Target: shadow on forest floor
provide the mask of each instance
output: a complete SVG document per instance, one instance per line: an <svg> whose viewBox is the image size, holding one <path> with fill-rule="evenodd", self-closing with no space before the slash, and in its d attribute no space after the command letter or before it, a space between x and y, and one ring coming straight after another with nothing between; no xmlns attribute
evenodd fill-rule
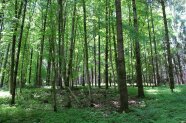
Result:
<svg viewBox="0 0 186 123"><path fill-rule="evenodd" d="M88 89L84 88L73 89L73 94L77 97L80 102L80 104L76 102L73 96L71 96L72 106L71 110L64 107L66 105L67 99L65 91L58 90L57 94L57 98L58 112L54 113L52 109L52 105L51 90L43 88L41 89L24 89L22 94L18 93L15 106L9 106L10 94L6 91L0 90L0 123L72 123L98 123L124 123L122 122L129 123L186 123L186 86L177 86L174 93L171 93L167 87L153 87L155 88L146 87L145 90L146 98L142 99L136 99L137 89L129 86L129 101L131 112L126 114L126 113L118 114L117 110L119 106L118 100L119 96L118 92L113 89L106 90L102 89L93 88L93 101L94 107L90 108L89 106L88 93Z"/></svg>

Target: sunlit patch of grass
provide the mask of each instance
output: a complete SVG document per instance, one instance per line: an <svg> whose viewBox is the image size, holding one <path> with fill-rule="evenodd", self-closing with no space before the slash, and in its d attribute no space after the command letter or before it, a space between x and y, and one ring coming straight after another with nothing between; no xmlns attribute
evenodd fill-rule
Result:
<svg viewBox="0 0 186 123"><path fill-rule="evenodd" d="M121 113L123 114L118 113L116 109L112 108L108 109L110 105L104 104L109 106L103 106L96 103L98 107L90 108L86 107L78 108L76 107L69 109L62 107L63 101L59 101L64 95L58 97L58 112L54 113L52 109L52 105L51 93L50 89L24 89L22 94L18 93L18 95L16 98L16 105L12 107L8 105L8 98L0 98L0 122L7 123L39 123L71 123L69 122L78 123L113 123L172 123L182 123L186 122L186 113L185 115L186 108L185 103L186 105L186 86L177 86L173 94L168 87L145 87L145 99L139 99L136 97L137 93L137 87L128 87L129 95L129 100L131 112L127 113ZM110 102L118 108L119 94L113 88L109 89L107 93L107 97L104 99L104 89L101 90L94 88L95 94L94 93L95 98L100 95L100 98L103 100L107 99L106 103ZM87 97L80 98L82 95L78 95L79 100ZM45 99L49 101L48 103L44 103ZM81 94L80 90L78 90L73 93L79 92Z"/></svg>
<svg viewBox="0 0 186 123"><path fill-rule="evenodd" d="M6 98L11 96L9 92L9 91L0 90L0 98Z"/></svg>
<svg viewBox="0 0 186 123"><path fill-rule="evenodd" d="M146 90L146 92L152 94L156 94L154 95L158 94L158 90L156 89L148 89L150 90Z"/></svg>

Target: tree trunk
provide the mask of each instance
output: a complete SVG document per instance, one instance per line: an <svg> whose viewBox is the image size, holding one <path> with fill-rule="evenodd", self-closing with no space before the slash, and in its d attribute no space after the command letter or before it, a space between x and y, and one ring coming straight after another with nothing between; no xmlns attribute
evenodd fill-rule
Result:
<svg viewBox="0 0 186 123"><path fill-rule="evenodd" d="M8 56L10 48L10 44L9 42L7 49L5 57L5 60L3 66L2 74L0 88L2 88L4 84L5 71L7 66Z"/></svg>
<svg viewBox="0 0 186 123"><path fill-rule="evenodd" d="M72 64L74 52L74 48L75 44L74 45L75 41L74 43L75 33L75 27L76 13L76 0L74 3L74 7L72 21L71 35L70 44L71 42L70 47L70 53L69 60L68 69L67 78L66 85L64 86L69 87L70 80L72 73Z"/></svg>
<svg viewBox="0 0 186 123"><path fill-rule="evenodd" d="M106 20L105 18L106 22L106 39L105 52L105 79L106 89L108 89L108 48L109 36L108 32L109 34L108 29L108 18L109 14L108 10L109 6L109 0L106 0Z"/></svg>
<svg viewBox="0 0 186 123"><path fill-rule="evenodd" d="M12 96L11 101L11 105L14 105L15 103L16 86L16 81L18 70L18 68L19 58L21 45L23 32L24 26L25 17L27 4L27 0L25 0L24 11L22 21L21 27L19 40L18 42L18 46L17 57L15 65L15 72L14 69L15 56L15 52L16 38L17 38L16 34L13 34L12 50L12 61L11 65L12 63L11 67L12 71L11 69L11 92ZM21 3L20 10L19 8L19 12L17 15L17 2L16 0L15 7L16 5L15 10L15 14L16 16L14 17L18 17L19 20L20 17L23 4L23 0ZM16 23L16 27L15 28L14 33L16 33L18 29L17 30L18 26L18 23Z"/></svg>
<svg viewBox="0 0 186 123"><path fill-rule="evenodd" d="M28 78L29 82L27 83L31 84L31 79L32 71L32 67L33 55L33 47L31 50L30 58L30 62L29 75L29 80Z"/></svg>
<svg viewBox="0 0 186 123"><path fill-rule="evenodd" d="M98 87L101 88L101 42L100 44L101 40L100 32L99 32L98 39L98 55L99 53L98 58L98 63L99 61L98 66ZM98 24L99 30L100 31L100 16L99 19L97 20L99 20Z"/></svg>
<svg viewBox="0 0 186 123"><path fill-rule="evenodd" d="M168 26L166 15L165 8L165 4L164 0L161 0L161 3L163 15L163 19L164 23L165 33L166 47L167 51L168 63L168 68L169 80L171 92L173 92L173 90L175 87L174 88L174 83L173 68L172 59L170 45L169 35Z"/></svg>
<svg viewBox="0 0 186 123"><path fill-rule="evenodd" d="M154 21L152 13L152 5L150 5L151 21L153 34L153 40L154 46L155 56L155 60L156 72L156 76L157 82L156 80L158 87L160 83L159 67L158 64L158 59L157 46L156 38L155 33L154 25Z"/></svg>
<svg viewBox="0 0 186 123"><path fill-rule="evenodd" d="M150 41L150 53L151 57L150 55L151 59L152 71L152 81L156 87L156 77L155 72L154 59L153 50L153 48L152 44L153 46L152 41L152 37L150 23L149 15L149 11L148 12L147 13L148 25L149 41ZM148 7L148 11L149 9Z"/></svg>
<svg viewBox="0 0 186 123"><path fill-rule="evenodd" d="M38 72L36 84L37 87L41 87L42 83L42 74L41 76L42 72L41 74L42 68L42 63L43 57L44 45L45 35L47 20L48 11L49 5L49 1L51 0L48 0L47 3L46 13L45 13L43 25L42 34L41 42L40 49L39 64L38 68Z"/></svg>
<svg viewBox="0 0 186 123"><path fill-rule="evenodd" d="M85 55L85 62L86 76L88 82L89 94L90 101L90 105L92 105L92 100L93 102L92 98L91 89L91 84L89 74L89 69L88 62L89 60L88 49L87 34L86 19L87 19L86 12L86 5L85 0L83 0L83 11L84 21L83 19L84 27L84 41Z"/></svg>
<svg viewBox="0 0 186 123"><path fill-rule="evenodd" d="M182 85L183 84L184 84L183 76L183 72L181 64L180 56L177 52L176 57L177 55L178 64L179 72Z"/></svg>
<svg viewBox="0 0 186 123"><path fill-rule="evenodd" d="M117 51L118 55L117 60L118 65L117 69L118 73L118 82L119 86L120 100L120 112L124 112L122 111L128 112L128 94L126 80L126 72L125 63L124 52L123 39L122 22L121 5L121 0L115 0L116 12L117 31Z"/></svg>
<svg viewBox="0 0 186 123"><path fill-rule="evenodd" d="M137 77L136 77L138 89L138 97L143 98L144 96L144 92L142 80L142 75L141 60L140 47L138 30L138 26L137 11L136 4L136 0L132 0L133 11L134 21L135 35L136 33L135 38L135 47L136 63L136 71Z"/></svg>

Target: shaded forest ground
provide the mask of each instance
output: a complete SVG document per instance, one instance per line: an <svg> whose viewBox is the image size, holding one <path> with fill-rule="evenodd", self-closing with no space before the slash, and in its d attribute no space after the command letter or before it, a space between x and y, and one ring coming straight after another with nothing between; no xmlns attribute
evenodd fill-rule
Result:
<svg viewBox="0 0 186 123"><path fill-rule="evenodd" d="M94 107L89 107L87 101L88 103L88 90L85 88L79 88L72 91L75 96L71 95L72 105L72 109L65 108L67 101L66 95L64 91L58 91L58 112L56 113L53 112L51 103L52 103L51 93L50 89L40 89L28 88L22 90L22 94L18 93L15 106L9 106L9 96L5 90L0 90L0 123L186 123L186 86L177 86L173 95L170 91L168 87L145 87L146 99L138 99L135 97L137 93L137 89L129 86L129 100L131 112L127 113L123 113L121 114L117 113L118 101L119 96L117 92L113 89L109 89L106 93L104 89L93 88ZM79 103L76 101L79 100ZM77 99L74 98L77 97Z"/></svg>

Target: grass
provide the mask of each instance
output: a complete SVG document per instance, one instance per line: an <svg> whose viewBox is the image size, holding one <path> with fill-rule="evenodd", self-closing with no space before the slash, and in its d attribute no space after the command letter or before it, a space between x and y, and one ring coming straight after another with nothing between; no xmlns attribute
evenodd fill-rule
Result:
<svg viewBox="0 0 186 123"><path fill-rule="evenodd" d="M119 95L112 89L108 90L106 97L102 96L103 90L94 89L95 94L94 95L95 100L95 104L101 106L91 108L86 105L86 95L83 95L87 91L82 88L78 90L74 91L79 100L81 100L81 105L76 104L75 100L72 99L73 105L72 109L68 109L64 107L66 100L63 92L58 92L58 112L54 113L52 110L52 105L51 93L49 89L24 89L22 94L18 94L16 100L17 104L14 106L9 106L9 98L7 95L3 97L1 91L0 102L0 123L186 123L186 86L177 86L174 93L171 93L167 87L163 87L145 88L146 99L137 99L135 96L137 92L136 88L129 87L129 100L131 112L121 114L117 113L117 104L110 102L117 102L118 97Z"/></svg>

